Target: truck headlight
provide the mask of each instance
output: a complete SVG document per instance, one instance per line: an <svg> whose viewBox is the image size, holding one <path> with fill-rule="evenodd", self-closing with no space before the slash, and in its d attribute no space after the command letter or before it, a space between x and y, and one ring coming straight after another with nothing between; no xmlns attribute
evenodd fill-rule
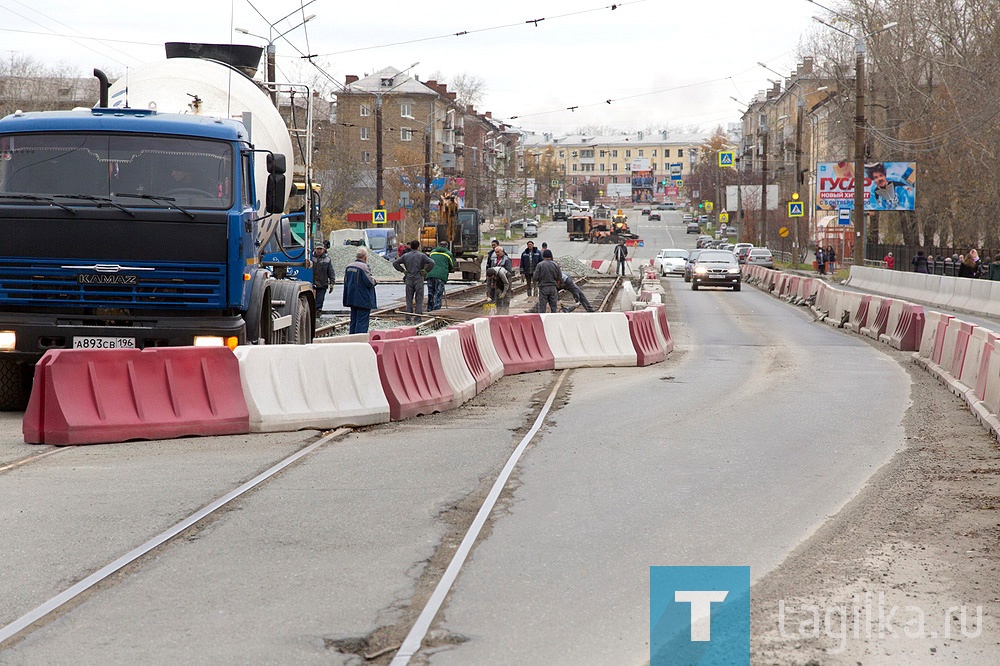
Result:
<svg viewBox="0 0 1000 666"><path fill-rule="evenodd" d="M0 331L0 350L4 350L13 351L16 347L16 333L13 331Z"/></svg>

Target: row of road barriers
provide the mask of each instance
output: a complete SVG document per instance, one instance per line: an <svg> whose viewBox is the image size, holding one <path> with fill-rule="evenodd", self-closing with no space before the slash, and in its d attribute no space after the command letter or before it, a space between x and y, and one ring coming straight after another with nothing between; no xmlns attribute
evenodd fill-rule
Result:
<svg viewBox="0 0 1000 666"><path fill-rule="evenodd" d="M988 329L961 320L950 314L925 310L923 305L880 294L867 294L837 289L822 279L798 276L760 267L747 267L744 280L792 303L810 305L817 317L826 323L881 341L903 351L913 351L913 361L923 367L964 400L982 425L1000 440L1000 335ZM990 307L980 307L978 301L986 290L976 284L991 288L990 282L965 278L900 272L869 268L852 267L850 285L862 288L918 296L923 302L960 303L966 307L948 306L966 310L971 302L977 312L990 312ZM941 294L927 292L940 282L945 288Z"/></svg>
<svg viewBox="0 0 1000 666"><path fill-rule="evenodd" d="M136 350L56 350L48 352L36 366L31 396L21 426L26 443L69 445L151 439L369 426L457 408L508 374L581 367L642 366L663 361L674 347L662 302L651 302L626 312L596 313L525 314L484 317L447 327L428 336L419 336L411 326L299 345L242 346L233 351L226 348L183 347Z"/></svg>

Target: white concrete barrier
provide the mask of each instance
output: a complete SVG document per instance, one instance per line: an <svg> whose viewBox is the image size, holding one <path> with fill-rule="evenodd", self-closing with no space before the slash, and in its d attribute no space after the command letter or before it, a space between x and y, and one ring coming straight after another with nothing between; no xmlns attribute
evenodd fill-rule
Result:
<svg viewBox="0 0 1000 666"><path fill-rule="evenodd" d="M937 333L938 325L942 318L949 319L953 317L937 311L927 311L925 324L919 349L917 353L922 358L928 361L931 359L934 349Z"/></svg>
<svg viewBox="0 0 1000 666"><path fill-rule="evenodd" d="M957 278L951 278L945 281L945 276L934 275L929 277L927 284L929 304L945 309L954 296Z"/></svg>
<svg viewBox="0 0 1000 666"><path fill-rule="evenodd" d="M636 299L636 293L630 281L624 280L622 284L620 299L621 306L620 309L623 312L633 310L633 304Z"/></svg>
<svg viewBox="0 0 1000 666"><path fill-rule="evenodd" d="M974 391L977 385L984 350L986 345L993 345L990 331L976 325L973 330L969 340L964 363L960 375L956 378L970 391ZM980 396L971 401L967 395L966 400L972 404L980 399Z"/></svg>
<svg viewBox="0 0 1000 666"><path fill-rule="evenodd" d="M993 415L995 420L997 414L1000 414L1000 341L996 341L987 367L987 375L985 387L985 394L981 403L985 408L984 413L979 411L980 422L989 415Z"/></svg>
<svg viewBox="0 0 1000 666"><path fill-rule="evenodd" d="M901 315L908 303L897 298L892 300L889 308L888 317L885 330L878 338L883 343L889 344L893 335L897 328Z"/></svg>
<svg viewBox="0 0 1000 666"><path fill-rule="evenodd" d="M358 343L362 342L367 343L369 342L369 333L360 333L358 334L354 334L334 336L320 337L314 338L312 342L315 344L349 343Z"/></svg>
<svg viewBox="0 0 1000 666"><path fill-rule="evenodd" d="M964 332L970 331L973 325L969 323L953 317L949 322L945 334L939 365L942 371L950 373L954 365L956 346L966 342Z"/></svg>
<svg viewBox="0 0 1000 666"><path fill-rule="evenodd" d="M969 297L964 307L965 310L977 313L985 313L990 304L990 298L992 291L991 281L979 279L963 278L967 281L971 283L971 287Z"/></svg>
<svg viewBox="0 0 1000 666"><path fill-rule="evenodd" d="M1000 316L1000 281L994 281L990 281L990 292L989 301L984 311L984 314L995 316Z"/></svg>
<svg viewBox="0 0 1000 666"><path fill-rule="evenodd" d="M951 278L954 282L954 287L952 295L948 302L946 307L949 309L964 310L968 309L973 284L974 280L969 278Z"/></svg>
<svg viewBox="0 0 1000 666"><path fill-rule="evenodd" d="M464 358L459 330L442 329L432 334L438 342L442 363L446 378L455 395L455 406L460 406L476 395L476 381Z"/></svg>
<svg viewBox="0 0 1000 666"><path fill-rule="evenodd" d="M247 345L237 347L234 352L239 362L241 381L249 412L251 432L278 432L312 428L323 430L344 426L363 426L389 422L389 404L381 386L375 353L368 343L346 343L329 345Z"/></svg>
<svg viewBox="0 0 1000 666"><path fill-rule="evenodd" d="M623 313L550 313L541 315L545 336L555 360L555 369L583 367L623 366L636 366L638 361L636 352L632 343L627 319Z"/></svg>
<svg viewBox="0 0 1000 666"><path fill-rule="evenodd" d="M486 367L490 377L490 384L494 383L504 376L504 365L497 352L493 342L488 319L483 317L473 319L468 322L474 325L477 344L482 360Z"/></svg>

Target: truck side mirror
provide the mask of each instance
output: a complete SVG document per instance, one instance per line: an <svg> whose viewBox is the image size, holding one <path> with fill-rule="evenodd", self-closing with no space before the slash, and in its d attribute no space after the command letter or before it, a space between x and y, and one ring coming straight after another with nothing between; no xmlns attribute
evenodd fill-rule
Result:
<svg viewBox="0 0 1000 666"><path fill-rule="evenodd" d="M283 212L285 205L285 177L283 173L271 173L267 178L265 198L265 210L267 214L279 213ZM283 165L283 155L282 157L282 167Z"/></svg>
<svg viewBox="0 0 1000 666"><path fill-rule="evenodd" d="M286 173L286 159L284 154L271 153L267 153L266 160L266 167L269 174L278 174L278 175Z"/></svg>

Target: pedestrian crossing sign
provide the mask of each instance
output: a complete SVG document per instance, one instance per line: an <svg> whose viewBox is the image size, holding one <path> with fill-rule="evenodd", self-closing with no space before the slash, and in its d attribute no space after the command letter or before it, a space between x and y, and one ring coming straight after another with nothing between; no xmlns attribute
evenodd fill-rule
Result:
<svg viewBox="0 0 1000 666"><path fill-rule="evenodd" d="M372 224L386 224L387 218L385 209L372 209Z"/></svg>
<svg viewBox="0 0 1000 666"><path fill-rule="evenodd" d="M788 217L804 217L804 206L803 202L799 201L792 201L788 203Z"/></svg>
<svg viewBox="0 0 1000 666"><path fill-rule="evenodd" d="M718 156L718 163L719 167L734 167L735 151L719 151Z"/></svg>

